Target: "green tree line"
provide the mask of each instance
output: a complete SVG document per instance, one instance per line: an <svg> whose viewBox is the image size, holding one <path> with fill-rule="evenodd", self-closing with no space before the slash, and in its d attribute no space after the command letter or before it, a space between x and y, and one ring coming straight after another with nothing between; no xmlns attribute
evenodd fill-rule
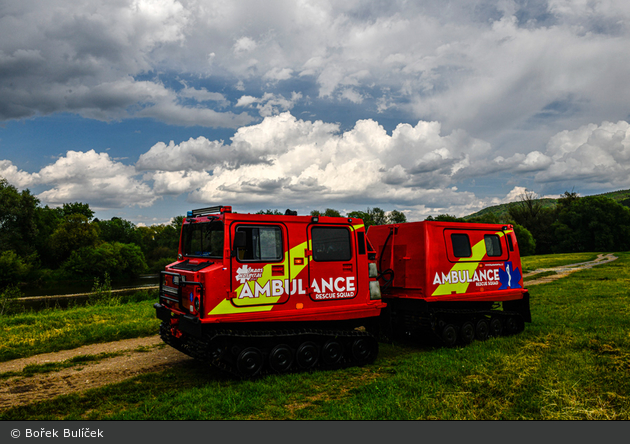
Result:
<svg viewBox="0 0 630 444"><path fill-rule="evenodd" d="M157 272L175 260L183 216L178 216L170 224L139 226L120 218L97 220L88 204L77 202L64 204L56 209L40 205L40 201L28 190L20 191L0 177L0 290L8 285L25 281L68 280L90 279L108 274L112 279L128 278L147 272ZM528 192L518 204L509 208L509 216L500 218L491 214L467 220L446 214L430 217L426 220L513 224L522 255L592 251L630 251L630 209L605 196L580 197L575 193L565 192L555 207L546 208ZM406 222L405 214L396 210L388 212L376 207L347 213L345 217L362 218L366 226ZM323 211L313 210L311 216L343 216L338 210L328 208ZM277 210L264 210L257 214L284 214Z"/></svg>
<svg viewBox="0 0 630 444"><path fill-rule="evenodd" d="M565 191L554 207L546 207L530 192L525 193L518 204L509 207L508 216L500 218L491 213L476 218L468 219L458 218L447 214L428 219L433 220L514 224L521 255L582 252L609 252L630 250L630 209L614 200L604 196L593 196L579 197L577 193Z"/></svg>
<svg viewBox="0 0 630 444"><path fill-rule="evenodd" d="M27 190L20 192L4 179L0 179L0 291L9 285L27 281L68 280L91 279L107 275L113 279L129 278L144 273L163 269L166 264L174 261L177 253L182 216L176 218L170 224L139 227L128 221L115 217L109 220L94 219L94 213L87 204L77 202L64 204L56 209L40 205L40 201Z"/></svg>

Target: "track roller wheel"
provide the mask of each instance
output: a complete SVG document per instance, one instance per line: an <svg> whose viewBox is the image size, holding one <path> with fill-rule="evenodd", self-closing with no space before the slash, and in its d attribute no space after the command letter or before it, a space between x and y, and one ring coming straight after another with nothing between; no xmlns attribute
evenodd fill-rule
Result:
<svg viewBox="0 0 630 444"><path fill-rule="evenodd" d="M460 331L460 337L463 344L468 344L472 343L475 337L475 326L472 321L467 321L462 324Z"/></svg>
<svg viewBox="0 0 630 444"><path fill-rule="evenodd" d="M263 356L259 349L252 347L248 347L240 352L237 359L237 368L240 374L245 377L250 378L255 376L259 373L263 366Z"/></svg>
<svg viewBox="0 0 630 444"><path fill-rule="evenodd" d="M344 350L342 344L335 340L331 340L324 345L322 349L322 358L325 364L330 365L338 364L342 360Z"/></svg>
<svg viewBox="0 0 630 444"><path fill-rule="evenodd" d="M305 369L314 367L317 363L319 358L319 351L316 344L313 342L304 342L299 346L297 350L296 357L297 362L300 367Z"/></svg>
<svg viewBox="0 0 630 444"><path fill-rule="evenodd" d="M503 331L503 324L500 318L498 317L493 317L490 322L490 334L494 337L499 337L502 335Z"/></svg>
<svg viewBox="0 0 630 444"><path fill-rule="evenodd" d="M509 316L506 320L505 325L505 332L503 332L507 335L511 335L517 333L518 329L517 319L513 316Z"/></svg>
<svg viewBox="0 0 630 444"><path fill-rule="evenodd" d="M446 324L442 330L441 334L441 338L447 347L453 347L457 342L458 336L456 327L452 324Z"/></svg>
<svg viewBox="0 0 630 444"><path fill-rule="evenodd" d="M279 344L272 349L269 355L269 367L274 371L278 373L283 373L289 371L292 365L294 360L294 356L292 350L288 345L284 344Z"/></svg>
<svg viewBox="0 0 630 444"><path fill-rule="evenodd" d="M354 359L358 365L362 365L373 362L376 357L378 344L376 341L373 341L368 338L358 338L353 341L351 348L352 354Z"/></svg>
<svg viewBox="0 0 630 444"><path fill-rule="evenodd" d="M480 319L476 324L475 329L475 335L476 339L480 341L484 341L488 338L490 331L490 329L488 321L484 319Z"/></svg>

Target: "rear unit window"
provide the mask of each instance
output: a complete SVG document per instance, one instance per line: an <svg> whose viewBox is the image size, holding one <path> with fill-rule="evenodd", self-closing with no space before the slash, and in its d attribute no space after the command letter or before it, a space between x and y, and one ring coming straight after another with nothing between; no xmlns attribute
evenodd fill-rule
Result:
<svg viewBox="0 0 630 444"><path fill-rule="evenodd" d="M311 233L312 233L313 257L315 261L346 261L352 259L351 248L350 233L348 229L341 227L313 227Z"/></svg>
<svg viewBox="0 0 630 444"><path fill-rule="evenodd" d="M466 257L470 257L472 254L469 238L467 234L453 233L451 236L453 251L454 256L460 258Z"/></svg>
<svg viewBox="0 0 630 444"><path fill-rule="evenodd" d="M502 250L499 235L484 235L484 239L486 248L487 255L490 257L497 257L502 255Z"/></svg>

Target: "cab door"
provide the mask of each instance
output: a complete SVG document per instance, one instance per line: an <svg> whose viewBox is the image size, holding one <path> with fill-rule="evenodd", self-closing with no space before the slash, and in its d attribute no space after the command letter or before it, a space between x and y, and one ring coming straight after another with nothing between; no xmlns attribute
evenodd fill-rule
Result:
<svg viewBox="0 0 630 444"><path fill-rule="evenodd" d="M309 295L313 301L326 301L352 298L356 296L358 292L355 239L350 227L341 225L309 225L308 230L308 236L310 251L310 256L308 265L309 271Z"/></svg>
<svg viewBox="0 0 630 444"><path fill-rule="evenodd" d="M231 281L232 301L235 306L242 306L280 304L286 302L290 295L290 280L289 253L286 227L281 224L272 224L235 222L230 226L230 231L233 248L231 256Z"/></svg>

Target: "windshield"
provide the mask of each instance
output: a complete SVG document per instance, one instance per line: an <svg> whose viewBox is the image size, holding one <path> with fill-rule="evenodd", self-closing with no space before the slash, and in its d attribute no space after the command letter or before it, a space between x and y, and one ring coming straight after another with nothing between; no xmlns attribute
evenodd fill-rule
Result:
<svg viewBox="0 0 630 444"><path fill-rule="evenodd" d="M224 227L222 222L218 221L190 224L184 224L183 229L183 256L218 258L223 258Z"/></svg>

